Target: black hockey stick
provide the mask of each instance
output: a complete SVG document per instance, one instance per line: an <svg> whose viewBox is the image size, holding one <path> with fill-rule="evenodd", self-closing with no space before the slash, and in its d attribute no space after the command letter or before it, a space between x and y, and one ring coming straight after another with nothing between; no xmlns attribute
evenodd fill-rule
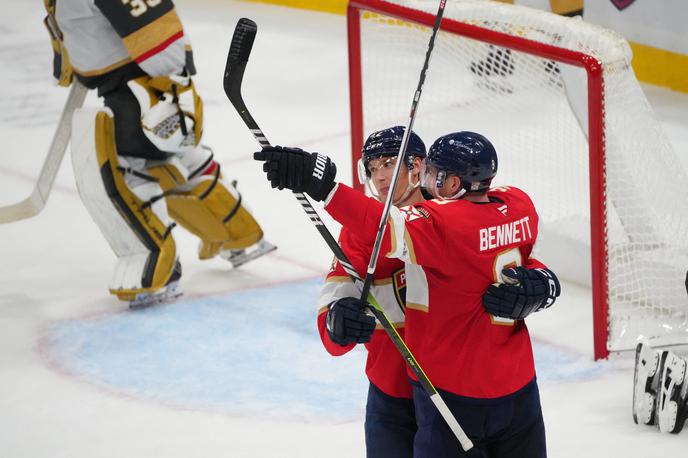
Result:
<svg viewBox="0 0 688 458"><path fill-rule="evenodd" d="M249 19L243 17L237 23L228 54L223 83L226 95L261 146L266 147L271 145L249 112L241 94L241 87L244 73L257 31L257 25ZM370 310L382 325L384 329L404 359L410 366L420 383L460 442L463 450L469 450L473 445L460 426L414 357L381 307L372 294L367 294L367 301L370 305ZM362 279L355 270L339 245L322 221L306 197L303 193L294 193L296 197L337 259L360 291L363 285Z"/></svg>
<svg viewBox="0 0 688 458"><path fill-rule="evenodd" d="M241 18L237 23L228 54L223 83L225 93L261 147L265 148L271 146L261 129L251 115L246 106L241 93L241 87L245 69L257 31L257 25L251 19ZM335 254L348 274L361 283L362 279L356 272L353 267L343 254L337 242L330 233L309 201L306 195L302 193L294 192L296 198L330 248ZM342 259L338 256L339 251L344 258Z"/></svg>
<svg viewBox="0 0 688 458"><path fill-rule="evenodd" d="M389 215L398 181L399 172L402 164L406 162L405 159L409 138L413 127L418 106L426 76L437 33L440 27L444 11L446 4L446 0L440 0L438 10L422 68L420 74L418 85L413 97L409 120L408 124L404 132L394 171L392 180L378 228L378 230L373 248L372 255L367 270L364 284L361 296L362 300L366 297L371 286L383 237L385 232Z"/></svg>

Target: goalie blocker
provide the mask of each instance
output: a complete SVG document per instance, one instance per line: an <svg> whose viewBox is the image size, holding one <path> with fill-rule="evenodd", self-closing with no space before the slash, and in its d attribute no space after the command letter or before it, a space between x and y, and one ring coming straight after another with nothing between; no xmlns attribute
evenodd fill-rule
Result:
<svg viewBox="0 0 688 458"><path fill-rule="evenodd" d="M681 432L688 417L688 361L670 350L657 350L652 348L645 342L637 344L636 351L634 378L633 409L633 416L635 423L642 424L655 425L661 432L676 433Z"/></svg>

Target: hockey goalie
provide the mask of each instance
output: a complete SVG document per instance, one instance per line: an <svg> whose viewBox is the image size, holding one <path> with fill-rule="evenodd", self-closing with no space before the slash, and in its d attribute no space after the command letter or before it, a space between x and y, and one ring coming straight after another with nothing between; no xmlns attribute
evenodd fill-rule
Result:
<svg viewBox="0 0 688 458"><path fill-rule="evenodd" d="M263 238L263 230L246 205L236 187L225 180L211 149L200 143L203 129L203 104L191 78L195 73L191 50L171 0L45 0L48 15L45 22L51 37L54 54L54 75L60 85L68 86L76 79L90 90L96 88L106 107L98 109L80 109L75 112L72 125L72 162L81 199L118 258L109 291L135 308L179 296L178 282L182 273L172 231L177 222L200 239L199 259L222 256L236 266L276 249Z"/></svg>

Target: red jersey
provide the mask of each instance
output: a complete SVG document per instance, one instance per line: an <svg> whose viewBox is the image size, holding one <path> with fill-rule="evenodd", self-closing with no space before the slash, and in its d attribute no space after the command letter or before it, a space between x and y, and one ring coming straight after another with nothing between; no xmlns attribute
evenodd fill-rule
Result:
<svg viewBox="0 0 688 458"><path fill-rule="evenodd" d="M366 366L366 375L373 384L387 395L403 398L412 398L412 390L406 371L406 363L379 323L369 342L365 344L368 354ZM404 338L404 316L406 283L404 269L404 262L398 259L381 256L378 261L371 292L396 328L401 337ZM355 344L344 346L332 342L326 330L325 320L329 304L333 301L346 296L360 297L360 293L342 267L335 259L329 272L318 302L318 316L317 321L321 339L327 351L334 356L342 355L354 348ZM365 272L372 252L372 243L365 244L347 229L343 227L339 239L339 243L354 268L361 274Z"/></svg>
<svg viewBox="0 0 688 458"><path fill-rule="evenodd" d="M523 191L512 187L494 188L488 192L490 203L474 203L467 200L433 200L398 209L392 207L381 249L388 256L406 261L407 298L406 305L406 342L428 377L437 388L459 395L477 398L497 398L513 393L527 384L535 375L531 343L525 322L494 317L485 311L482 304L482 296L490 284L497 282L503 266L524 265L531 268L545 266L530 257L537 236L538 216L530 199ZM338 221L368 243L374 240L384 205L340 184L325 208Z"/></svg>

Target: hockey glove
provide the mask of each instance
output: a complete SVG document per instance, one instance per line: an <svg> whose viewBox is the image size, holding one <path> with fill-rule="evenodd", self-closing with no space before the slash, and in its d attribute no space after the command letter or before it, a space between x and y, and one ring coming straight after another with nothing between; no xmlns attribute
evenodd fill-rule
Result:
<svg viewBox="0 0 688 458"><path fill-rule="evenodd" d="M502 277L503 283L491 285L483 295L483 304L486 311L492 315L516 320L525 318L532 313L550 307L560 294L560 284L555 274L547 269L529 269L522 267L502 269Z"/></svg>
<svg viewBox="0 0 688 458"><path fill-rule="evenodd" d="M276 146L265 148L261 151L254 153L254 160L264 161L263 169L273 188L289 189L295 192L305 192L316 201L323 201L334 187L336 174L336 165L325 155L318 153L309 153L298 148L292 148Z"/></svg>
<svg viewBox="0 0 688 458"><path fill-rule="evenodd" d="M364 343L369 342L376 325L375 320L372 316L367 315L365 311L365 302L353 297L344 297L331 303L326 317L326 329L331 340L335 343L343 346L354 343Z"/></svg>

